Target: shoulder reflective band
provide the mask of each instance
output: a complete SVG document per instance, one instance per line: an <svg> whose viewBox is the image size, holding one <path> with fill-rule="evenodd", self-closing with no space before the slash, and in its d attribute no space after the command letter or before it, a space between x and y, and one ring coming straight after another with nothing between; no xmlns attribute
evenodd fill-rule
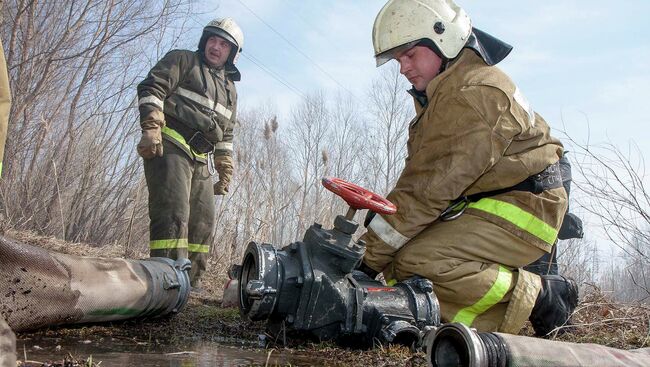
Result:
<svg viewBox="0 0 650 367"><path fill-rule="evenodd" d="M200 253L208 253L209 251L209 247L208 245L196 244L188 244L188 250L189 252Z"/></svg>
<svg viewBox="0 0 650 367"><path fill-rule="evenodd" d="M453 318L452 322L459 322L469 327L473 323L474 319L502 300L505 295L508 291L512 282L512 272L500 265L497 274L496 280L488 291L479 301L472 305L461 309Z"/></svg>
<svg viewBox="0 0 650 367"><path fill-rule="evenodd" d="M232 115L232 111L228 110L226 107L219 103L217 103L215 107L214 101L209 98L200 95L192 91L182 88L177 88L176 93L197 103L211 110L213 110L225 117L226 119L230 119Z"/></svg>
<svg viewBox="0 0 650 367"><path fill-rule="evenodd" d="M229 142L220 142L214 145L216 150L220 150L233 151L233 143Z"/></svg>
<svg viewBox="0 0 650 367"><path fill-rule="evenodd" d="M372 229L379 238L391 247L397 250L404 246L410 239L399 232L390 225L381 215L376 214L368 226L368 229Z"/></svg>
<svg viewBox="0 0 650 367"><path fill-rule="evenodd" d="M162 133L177 141L178 142L190 152L196 156L198 157L207 159L207 154L200 154L196 152L187 144L185 139L176 131L166 126L163 126L161 130Z"/></svg>
<svg viewBox="0 0 650 367"><path fill-rule="evenodd" d="M173 249L188 248L188 239L167 239L165 240L156 240L150 241L150 250L167 249Z"/></svg>
<svg viewBox="0 0 650 367"><path fill-rule="evenodd" d="M476 202L470 203L467 207L476 209L493 214L506 220L525 231L547 243L552 245L555 241L558 235L558 231L543 221L529 213L514 205L506 202L488 198L484 198Z"/></svg>
<svg viewBox="0 0 650 367"><path fill-rule="evenodd" d="M528 116L529 122L534 128L535 124L535 114L533 109L527 99L518 87L517 86L513 95L514 100L525 110Z"/></svg>
<svg viewBox="0 0 650 367"><path fill-rule="evenodd" d="M150 95L145 97L139 98L138 103L139 107L140 106L144 104L152 104L158 107L162 110L164 109L164 104L162 100L152 95Z"/></svg>

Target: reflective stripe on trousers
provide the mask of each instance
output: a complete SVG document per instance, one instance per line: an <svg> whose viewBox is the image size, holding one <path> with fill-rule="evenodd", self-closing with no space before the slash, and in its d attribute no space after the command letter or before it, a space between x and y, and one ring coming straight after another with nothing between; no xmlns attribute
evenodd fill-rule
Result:
<svg viewBox="0 0 650 367"><path fill-rule="evenodd" d="M502 300L510 288L513 276L511 271L502 266L499 266L498 272L494 283L485 295L475 303L458 311L451 322L459 322L469 326L473 323L474 319Z"/></svg>
<svg viewBox="0 0 650 367"><path fill-rule="evenodd" d="M210 248L209 245L197 244L188 244L188 252L203 253L208 253Z"/></svg>
<svg viewBox="0 0 650 367"><path fill-rule="evenodd" d="M188 248L188 241L185 237L185 239L175 239L153 240L150 241L150 250L176 249Z"/></svg>
<svg viewBox="0 0 650 367"><path fill-rule="evenodd" d="M189 244L187 239L169 239L165 240L156 240L150 241L150 250L172 249L176 249L187 248L189 252L208 253L209 251L209 245L197 244Z"/></svg>

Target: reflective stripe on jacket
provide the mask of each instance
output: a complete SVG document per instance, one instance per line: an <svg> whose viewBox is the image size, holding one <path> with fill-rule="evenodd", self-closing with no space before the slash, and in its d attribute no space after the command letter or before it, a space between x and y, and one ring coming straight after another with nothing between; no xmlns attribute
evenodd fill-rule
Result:
<svg viewBox="0 0 650 367"><path fill-rule="evenodd" d="M233 130L236 122L237 95L235 86L228 73L222 68L218 69L209 67L202 59L200 53L183 50L173 50L165 55L150 71L148 75L138 86L138 102L141 119L149 115L152 109L163 110L166 120L173 120L195 131L199 131L211 142L215 145L215 155L232 155ZM167 138L189 154L188 146L185 139L177 139L181 134L170 133L174 129L168 128L163 132Z"/></svg>
<svg viewBox="0 0 650 367"><path fill-rule="evenodd" d="M376 215L369 225L369 231L363 238L368 245L364 260L367 265L378 271L384 270L399 249L437 219L442 211L454 200L462 196L510 187L543 170L560 159L563 149L561 143L550 135L550 128L541 116L535 113L523 94L509 78L495 66L488 66L472 50L464 50L460 57L446 70L429 83L426 90L428 102L424 107L415 99L417 115L409 125L408 154L403 171L388 198L399 208L395 214L384 216ZM523 191L511 191L472 203L466 212L479 216L502 227L531 244L549 252L554 242L566 208L566 194L563 187L546 191L538 195Z"/></svg>

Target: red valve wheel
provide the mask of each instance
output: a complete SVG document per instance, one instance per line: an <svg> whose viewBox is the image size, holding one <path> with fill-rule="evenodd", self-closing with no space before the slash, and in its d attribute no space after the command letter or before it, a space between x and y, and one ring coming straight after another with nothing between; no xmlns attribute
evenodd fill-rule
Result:
<svg viewBox="0 0 650 367"><path fill-rule="evenodd" d="M322 182L323 186L340 197L345 200L350 207L356 210L361 209L369 209L379 214L394 214L397 210L396 206L385 198L359 186L348 182L338 178L330 177L323 177Z"/></svg>

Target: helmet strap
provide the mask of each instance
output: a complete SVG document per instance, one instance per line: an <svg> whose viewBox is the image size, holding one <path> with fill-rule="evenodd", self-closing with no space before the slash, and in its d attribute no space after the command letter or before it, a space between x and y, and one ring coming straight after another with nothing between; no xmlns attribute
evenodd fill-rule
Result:
<svg viewBox="0 0 650 367"><path fill-rule="evenodd" d="M442 61L439 71L439 73L441 73L445 71L449 65L451 60L443 55L442 53L434 42L428 39L422 39L415 45L418 46L423 46L427 47L433 51Z"/></svg>

